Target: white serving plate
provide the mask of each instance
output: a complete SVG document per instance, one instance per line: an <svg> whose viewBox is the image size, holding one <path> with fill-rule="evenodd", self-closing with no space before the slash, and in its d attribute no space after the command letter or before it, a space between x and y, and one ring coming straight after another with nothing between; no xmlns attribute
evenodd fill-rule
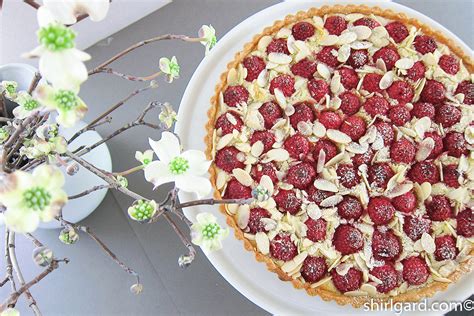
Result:
<svg viewBox="0 0 474 316"><path fill-rule="evenodd" d="M183 96L178 114L179 118L176 128L185 148L205 150L204 138L206 133L204 127L207 121L207 112L210 105L210 99L214 93L215 86L219 81L220 74L225 71L227 63L233 59L236 52L241 51L245 43L251 41L252 37L274 21L282 19L288 14L293 14L300 10L305 10L316 6L340 4L362 4L373 5L405 13L436 29L451 37L467 53L474 57L471 49L456 36L441 25L417 11L392 2L358 1L323 1L293 0L272 6L259 12L248 18L228 32L217 44L212 51L201 63L193 75ZM294 289L290 282L284 282L278 279L276 274L269 272L263 264L256 261L253 254L244 249L242 242L231 236L224 241L224 248L220 251L206 254L209 260L227 281L251 301L273 314L297 314L332 313L336 315L361 315L367 312L362 309L355 309L349 306L340 306L333 302L326 302L318 297L311 297L303 290ZM467 279L472 279L474 272L459 282L450 286L447 291L438 294L428 301L462 301L471 295L474 289ZM224 217L215 206L200 206L186 209L186 214L193 222L197 213L205 211L215 214L224 225ZM189 201L197 197L181 192L179 196L182 201ZM376 312L377 315L394 315L396 312ZM431 312L430 315L442 315L448 311ZM423 313L410 312L403 315L415 315Z"/></svg>

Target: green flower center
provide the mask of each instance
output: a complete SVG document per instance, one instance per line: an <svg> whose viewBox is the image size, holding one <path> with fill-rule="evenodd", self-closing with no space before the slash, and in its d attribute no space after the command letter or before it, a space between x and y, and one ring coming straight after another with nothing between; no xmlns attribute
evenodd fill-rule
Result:
<svg viewBox="0 0 474 316"><path fill-rule="evenodd" d="M51 194L44 189L45 188L38 187L34 187L24 192L23 199L24 197L24 201L28 208L32 209L36 211L40 211L44 210L44 208L50 204L51 200Z"/></svg>
<svg viewBox="0 0 474 316"><path fill-rule="evenodd" d="M180 68L179 64L175 63L170 63L169 65L170 69L170 73L174 75L179 75L180 69Z"/></svg>
<svg viewBox="0 0 474 316"><path fill-rule="evenodd" d="M143 160L143 164L146 165L147 165L152 161L150 159L146 158Z"/></svg>
<svg viewBox="0 0 474 316"><path fill-rule="evenodd" d="M62 25L56 24L52 24L41 28L38 32L38 37L39 43L45 46L48 50L53 51L60 51L65 49L69 49L74 47L74 40L76 36L75 32L68 28Z"/></svg>
<svg viewBox="0 0 474 316"><path fill-rule="evenodd" d="M24 108L29 111L31 111L37 108L39 104L38 103L37 101L33 99L31 99L27 100L24 104Z"/></svg>
<svg viewBox="0 0 474 316"><path fill-rule="evenodd" d="M8 93L13 94L16 90L15 85L13 84L7 84L5 88L6 89Z"/></svg>
<svg viewBox="0 0 474 316"><path fill-rule="evenodd" d="M70 110L78 105L78 99L74 92L65 90L60 90L56 93L55 98L55 100L59 107L60 108L64 110Z"/></svg>
<svg viewBox="0 0 474 316"><path fill-rule="evenodd" d="M209 47L212 48L216 45L217 40L216 36L214 36L210 39L210 43Z"/></svg>
<svg viewBox="0 0 474 316"><path fill-rule="evenodd" d="M139 200L135 206L134 207L134 212L133 216L138 220L147 220L151 218L153 214L155 209L151 203L147 201Z"/></svg>
<svg viewBox="0 0 474 316"><path fill-rule="evenodd" d="M217 223L213 223L205 226L202 230L202 234L205 239L214 239L218 234L221 228L220 227Z"/></svg>
<svg viewBox="0 0 474 316"><path fill-rule="evenodd" d="M51 125L48 131L48 136L51 138L58 136L58 126L56 125Z"/></svg>
<svg viewBox="0 0 474 316"><path fill-rule="evenodd" d="M176 157L169 163L169 167L172 174L178 175L182 174L188 170L189 168L189 161L181 157Z"/></svg>

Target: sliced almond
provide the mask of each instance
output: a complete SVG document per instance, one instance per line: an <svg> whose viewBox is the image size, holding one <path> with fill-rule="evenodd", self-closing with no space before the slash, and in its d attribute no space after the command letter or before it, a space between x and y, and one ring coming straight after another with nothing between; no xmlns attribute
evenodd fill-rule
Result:
<svg viewBox="0 0 474 316"><path fill-rule="evenodd" d="M238 208L237 213L237 223L240 228L243 229L247 227L249 221L250 211L250 206L248 205L242 205Z"/></svg>
<svg viewBox="0 0 474 316"><path fill-rule="evenodd" d="M429 182L425 182L420 185L418 183L414 183L414 189L420 203L424 202L431 194L432 188L430 183Z"/></svg>
<svg viewBox="0 0 474 316"><path fill-rule="evenodd" d="M330 84L330 88L332 93L334 94L338 94L341 89L342 89L341 78L338 72L336 72L333 77Z"/></svg>
<svg viewBox="0 0 474 316"><path fill-rule="evenodd" d="M414 129L418 136L422 139L424 138L424 135L426 131L428 131L431 126L431 121L429 117L423 117L421 118L415 122L414 127Z"/></svg>
<svg viewBox="0 0 474 316"><path fill-rule="evenodd" d="M363 283L360 289L360 290L365 292L371 296L375 296L379 293L378 292L375 286L371 284L367 283L364 284Z"/></svg>
<svg viewBox="0 0 474 316"><path fill-rule="evenodd" d="M257 78L257 82L258 86L262 87L262 88L266 86L268 82L268 72L265 68L263 71L261 71Z"/></svg>
<svg viewBox="0 0 474 316"><path fill-rule="evenodd" d="M297 130L303 135L307 136L311 135L313 131L312 124L304 121L300 121L302 122L298 122L297 126Z"/></svg>
<svg viewBox="0 0 474 316"><path fill-rule="evenodd" d="M338 130L333 129L329 129L326 133L327 137L333 141L340 144L348 144L352 142L352 139L346 134Z"/></svg>
<svg viewBox="0 0 474 316"><path fill-rule="evenodd" d="M220 138L218 142L217 141L216 149L219 150L225 147L232 141L234 136L233 135L232 133L228 134L227 134Z"/></svg>
<svg viewBox="0 0 474 316"><path fill-rule="evenodd" d="M331 74L329 69L326 65L322 63L318 63L317 66L317 71L320 76L326 80L328 80L330 78Z"/></svg>
<svg viewBox="0 0 474 316"><path fill-rule="evenodd" d="M304 251L293 258L292 260L285 262L281 268L285 273L291 272L292 271L299 265L303 263L303 262L306 258L308 254L306 251Z"/></svg>
<svg viewBox="0 0 474 316"><path fill-rule="evenodd" d="M429 137L427 138L426 138L420 143L415 157L417 161L422 161L428 158L435 146L435 142L434 142L433 138Z"/></svg>
<svg viewBox="0 0 474 316"><path fill-rule="evenodd" d="M223 188L227 181L227 179L228 177L226 172L222 171L218 171L216 181L216 185L219 190Z"/></svg>
<svg viewBox="0 0 474 316"><path fill-rule="evenodd" d="M349 152L357 154L363 154L367 152L369 148L369 144L368 143L364 143L360 144L355 142L350 142L347 147L346 145L346 150Z"/></svg>
<svg viewBox="0 0 474 316"><path fill-rule="evenodd" d="M321 138L325 136L326 134L326 129L324 125L318 121L316 121L313 126L313 134L318 137Z"/></svg>
<svg viewBox="0 0 474 316"><path fill-rule="evenodd" d="M358 50L363 49L367 49L373 46L374 45L370 42L366 41L356 41L349 44L352 49Z"/></svg>
<svg viewBox="0 0 474 316"><path fill-rule="evenodd" d="M324 278L317 282L310 285L312 286L309 287L313 288L316 288L326 283L330 280L331 280L331 279L330 275L329 277Z"/></svg>
<svg viewBox="0 0 474 316"><path fill-rule="evenodd" d="M252 178L249 173L244 170L239 168L234 168L236 169L233 169L232 173L238 182L245 186L251 186L253 183L254 182Z"/></svg>
<svg viewBox="0 0 474 316"><path fill-rule="evenodd" d="M279 104L282 109L285 109L287 105L287 103L286 98L281 90L276 88L275 90L274 88L274 92L277 103Z"/></svg>
<svg viewBox="0 0 474 316"><path fill-rule="evenodd" d="M414 60L410 58L402 58L398 60L397 60L395 64L395 65L398 69L402 69L407 70L413 67L414 63Z"/></svg>
<svg viewBox="0 0 474 316"><path fill-rule="evenodd" d="M391 86L394 80L395 75L393 71L388 71L390 72L385 73L381 79L379 83L379 88L383 90L384 90Z"/></svg>
<svg viewBox="0 0 474 316"><path fill-rule="evenodd" d="M342 196L337 194L329 197L323 200L320 204L321 207L333 207L340 203L343 199L343 197Z"/></svg>
<svg viewBox="0 0 474 316"><path fill-rule="evenodd" d="M322 214L321 210L318 206L318 205L314 203L310 203L307 208L307 212L308 216L315 220L321 218Z"/></svg>
<svg viewBox="0 0 474 316"><path fill-rule="evenodd" d="M289 159L289 154L287 150L280 148L276 148L278 149L272 149L267 152L267 156L270 160L271 161L275 161L280 162L285 161Z"/></svg>
<svg viewBox="0 0 474 316"><path fill-rule="evenodd" d="M254 143L251 148L251 153L253 156L258 158L263 152L264 148L263 142L262 141L258 141Z"/></svg>
<svg viewBox="0 0 474 316"><path fill-rule="evenodd" d="M290 64L292 60L291 56L281 53L270 53L268 56L268 60L271 62L276 63L274 64L285 65Z"/></svg>
<svg viewBox="0 0 474 316"><path fill-rule="evenodd" d="M262 232L258 232L255 236L255 239L258 251L260 251L263 255L269 254L269 248L270 244L269 239L266 233Z"/></svg>
<svg viewBox="0 0 474 316"><path fill-rule="evenodd" d="M314 182L314 186L318 189L324 191L334 192L338 192L339 191L336 185L333 183L325 179L316 179Z"/></svg>
<svg viewBox="0 0 474 316"><path fill-rule="evenodd" d="M357 40L364 40L370 38L372 31L369 27L363 25L359 25L351 28L351 31L355 32L357 37Z"/></svg>
<svg viewBox="0 0 474 316"><path fill-rule="evenodd" d="M356 33L351 31L347 31L347 32L341 34L338 38L337 44L340 45L348 44L353 42L358 39L356 38L358 37Z"/></svg>
<svg viewBox="0 0 474 316"><path fill-rule="evenodd" d="M387 70L384 60L383 60L380 58L376 60L376 64L375 62L377 68L381 70L385 73L387 72Z"/></svg>
<svg viewBox="0 0 474 316"><path fill-rule="evenodd" d="M336 35L328 35L322 40L321 40L319 44L322 46L331 46L336 44L337 42L338 44L339 37Z"/></svg>
<svg viewBox="0 0 474 316"><path fill-rule="evenodd" d="M430 254L434 253L436 248L434 240L432 237L432 236L425 232L425 233L422 234L421 241L421 245L424 250L428 253Z"/></svg>
<svg viewBox="0 0 474 316"><path fill-rule="evenodd" d="M388 192L387 191L386 195L388 198L392 198L403 195L404 194L412 190L413 188L413 183L409 182L405 183L404 183L397 185L392 189Z"/></svg>
<svg viewBox="0 0 474 316"><path fill-rule="evenodd" d="M238 77L237 70L233 68L231 69L230 69L227 75L227 83L230 85L236 85L238 82Z"/></svg>
<svg viewBox="0 0 474 316"><path fill-rule="evenodd" d="M337 60L342 63L345 63L349 58L351 50L350 46L347 44L345 44L341 46L338 51L338 55Z"/></svg>
<svg viewBox="0 0 474 316"><path fill-rule="evenodd" d="M269 43L273 40L272 36L267 36L269 35L265 36L264 36L259 40L258 45L258 50L263 52L267 50L266 49Z"/></svg>
<svg viewBox="0 0 474 316"><path fill-rule="evenodd" d="M338 275L339 274L341 276L345 276L348 272L353 266L352 264L346 263L340 263L335 269Z"/></svg>
<svg viewBox="0 0 474 316"><path fill-rule="evenodd" d="M322 172L325 165L326 159L326 152L324 150L320 150L318 156L316 172L319 173L321 173Z"/></svg>

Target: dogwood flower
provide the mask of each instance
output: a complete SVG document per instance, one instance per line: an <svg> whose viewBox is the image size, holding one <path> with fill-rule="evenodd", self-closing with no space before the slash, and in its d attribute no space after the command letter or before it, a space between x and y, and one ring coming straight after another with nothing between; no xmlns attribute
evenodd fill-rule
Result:
<svg viewBox="0 0 474 316"><path fill-rule="evenodd" d="M47 9L49 12L55 19L63 24L70 25L76 23L78 15L88 14L91 20L96 22L104 19L108 12L110 4L110 0L43 0L43 6L38 9L42 11Z"/></svg>
<svg viewBox="0 0 474 316"><path fill-rule="evenodd" d="M165 183L174 182L176 187L186 192L194 192L199 196L206 196L211 190L211 185L209 179L204 176L208 171L211 161L206 160L205 154L201 151L195 150L190 150L182 152L178 138L173 134L169 132L163 132L161 140L157 141L149 140L150 145L157 155L159 161L154 161L147 165L144 170L146 180L153 183L157 187Z"/></svg>
<svg viewBox="0 0 474 316"><path fill-rule="evenodd" d="M143 166L145 166L152 162L154 153L153 150L147 150L144 152L136 151L135 155L135 159L140 162Z"/></svg>
<svg viewBox="0 0 474 316"><path fill-rule="evenodd" d="M17 94L16 93L18 85L18 83L14 81L7 81L5 80L0 83L0 93L4 93L5 97L11 100L12 100L17 97L16 96Z"/></svg>
<svg viewBox="0 0 474 316"><path fill-rule="evenodd" d="M61 187L64 185L64 177L61 171L57 168L50 165L42 165L34 169L31 174L18 170L6 176L0 185L0 200L6 209L3 214L5 225L12 230L21 233L33 232L37 227L40 221L51 221L59 212L68 199L66 194Z"/></svg>
<svg viewBox="0 0 474 316"><path fill-rule="evenodd" d="M23 144L24 146L20 148L20 154L25 156L30 159L33 159L43 157L57 153L62 154L67 151L67 141L63 137L59 136L57 137L53 137L46 140L38 137L35 137L32 139L25 140Z"/></svg>
<svg viewBox="0 0 474 316"><path fill-rule="evenodd" d="M0 316L20 316L20 312L17 309L9 307L10 308L6 308L2 313L1 311Z"/></svg>
<svg viewBox="0 0 474 316"><path fill-rule="evenodd" d="M222 248L221 240L227 237L229 233L229 229L220 227L215 216L209 213L199 213L196 217L197 222L192 225L191 230L192 242L197 245L208 251L213 251L218 250Z"/></svg>
<svg viewBox="0 0 474 316"><path fill-rule="evenodd" d="M133 205L128 208L128 213L131 218L135 220L140 222L150 220L156 212L157 208L157 205L155 201L150 201L138 200L133 203Z"/></svg>
<svg viewBox="0 0 474 316"><path fill-rule="evenodd" d="M23 119L34 113L39 112L37 111L41 110L41 106L38 101L33 98L30 94L25 91L20 91L15 99L15 102L19 105L13 109L13 114L16 118L21 119Z"/></svg>
<svg viewBox="0 0 474 316"><path fill-rule="evenodd" d="M90 59L90 55L75 48L74 40L76 36L75 32L69 28L59 23L50 11L41 7L38 11L38 20L40 27L37 33L38 39L40 45L27 54L26 57L30 58L39 57L39 69L42 76L56 88L61 89L72 90L78 93L80 84L86 80L88 76L87 69L83 62Z"/></svg>
<svg viewBox="0 0 474 316"><path fill-rule="evenodd" d="M55 110L59 113L56 122L65 127L71 127L78 121L83 118L88 109L86 104L83 101L74 91L61 89L55 89L48 85L42 85L37 88L38 100L47 108L51 110Z"/></svg>
<svg viewBox="0 0 474 316"><path fill-rule="evenodd" d="M79 236L74 228L70 227L68 227L63 229L62 229L58 237L60 241L64 243L64 244L68 244L68 245L76 243L79 239Z"/></svg>
<svg viewBox="0 0 474 316"><path fill-rule="evenodd" d="M206 48L206 56L209 52L211 48L212 49L215 45L217 41L217 39L215 33L215 29L211 26L213 25L206 26L208 25L203 25L200 29L198 33L198 37L203 39L200 41Z"/></svg>
<svg viewBox="0 0 474 316"><path fill-rule="evenodd" d="M159 63L159 67L162 72L167 75L167 80L170 84L175 78L179 78L180 67L177 60L176 56L172 56L171 60L165 57L160 58Z"/></svg>
<svg viewBox="0 0 474 316"><path fill-rule="evenodd" d="M177 121L177 114L173 109L169 103L166 103L161 107L161 111L159 115L159 119L162 124L168 129Z"/></svg>

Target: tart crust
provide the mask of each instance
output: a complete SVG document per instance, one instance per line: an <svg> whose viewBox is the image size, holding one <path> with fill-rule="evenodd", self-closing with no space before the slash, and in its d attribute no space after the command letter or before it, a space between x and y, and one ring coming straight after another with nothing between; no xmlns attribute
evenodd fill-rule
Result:
<svg viewBox="0 0 474 316"><path fill-rule="evenodd" d="M363 5L335 5L333 6L324 6L317 8L312 8L307 11L300 11L295 14L288 15L282 20L275 21L273 25L265 28L261 33L254 36L251 42L245 44L243 50L236 54L233 61L229 62L226 71L220 75L220 83L216 86L214 95L211 99L211 106L208 112L208 122L205 127L207 131L205 138L207 159L212 159L214 127L219 109L219 95L227 85L227 75L230 69L234 68L250 53L256 48L259 41L263 36L275 34L279 29L296 22L315 16L323 16L327 14L348 14L352 13L373 14L386 18L396 20L415 26L423 31L423 33L434 38L439 42L445 45L462 60L467 70L472 73L474 69L474 60L459 47L454 41L435 29L405 14L382 8ZM443 291L447 289L450 283L442 282L434 280L425 286L412 289L396 296L384 296L380 297L368 296L350 296L341 294L329 281L315 288L311 288L311 284L302 282L291 277L286 273L267 256L262 254L256 249L255 242L246 238L233 216L228 214L224 205L220 205L220 210L226 217L227 224L233 228L235 237L242 241L246 250L253 252L257 261L265 263L269 271L276 273L281 281L290 281L296 289L305 289L309 295L321 297L325 301L335 301L341 305L350 304L355 307L360 307L367 303L376 302L388 304L399 302L415 302L434 295L439 291ZM474 248L468 259L460 263L456 270L447 277L453 283L460 279L463 275L469 273L474 267ZM213 163L209 169L211 182L215 190L214 197L220 199L222 197L216 185L217 167Z"/></svg>

